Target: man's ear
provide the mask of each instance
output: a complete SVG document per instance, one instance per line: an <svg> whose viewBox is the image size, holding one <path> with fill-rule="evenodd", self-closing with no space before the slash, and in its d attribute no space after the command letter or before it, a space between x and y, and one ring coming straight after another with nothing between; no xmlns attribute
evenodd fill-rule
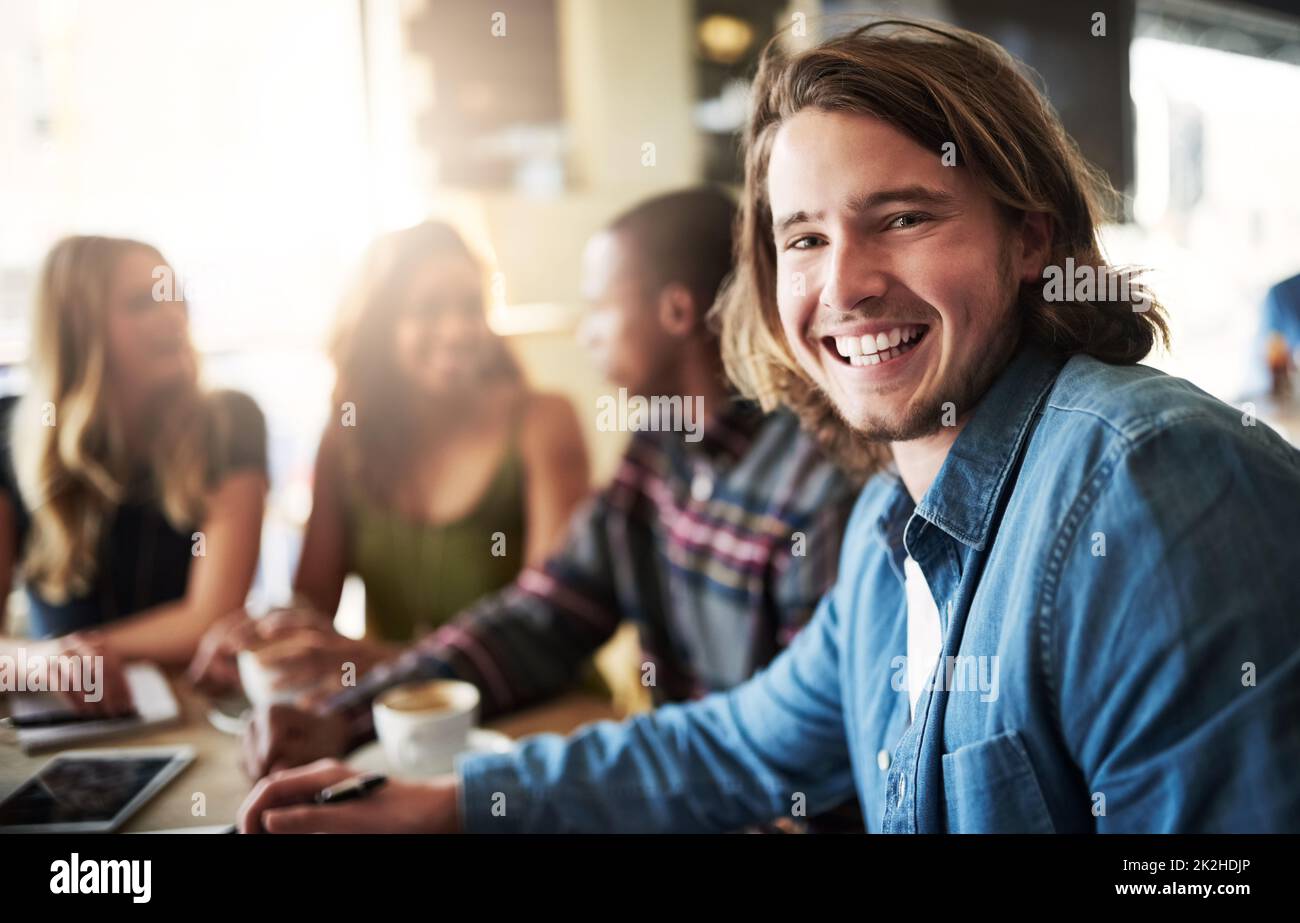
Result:
<svg viewBox="0 0 1300 923"><path fill-rule="evenodd" d="M1048 215L1037 212L1027 212L1022 217L1018 231L1018 241L1020 264L1019 281L1023 283L1041 282L1052 251L1052 225Z"/></svg>
<svg viewBox="0 0 1300 923"><path fill-rule="evenodd" d="M699 313L696 306L694 297L687 287L679 283L670 283L661 290L658 297L658 315L661 326L672 336L684 338L694 333L700 322Z"/></svg>

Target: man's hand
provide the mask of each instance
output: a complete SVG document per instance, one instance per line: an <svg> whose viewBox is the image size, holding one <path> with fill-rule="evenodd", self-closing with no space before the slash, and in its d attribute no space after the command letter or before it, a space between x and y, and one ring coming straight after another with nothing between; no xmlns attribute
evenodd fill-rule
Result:
<svg viewBox="0 0 1300 923"><path fill-rule="evenodd" d="M391 780L366 796L334 805L314 804L315 795L323 789L357 775L356 771L335 760L321 760L308 766L275 773L257 784L239 810L238 830L242 833L457 833L462 829L458 813L458 784L455 775L442 776L423 783Z"/></svg>
<svg viewBox="0 0 1300 923"><path fill-rule="evenodd" d="M257 709L244 733L242 741L242 758L244 767L250 778L257 779L273 771L299 766L324 757L340 757L349 749L351 730L348 720L342 715L316 712L288 705L273 705Z"/></svg>

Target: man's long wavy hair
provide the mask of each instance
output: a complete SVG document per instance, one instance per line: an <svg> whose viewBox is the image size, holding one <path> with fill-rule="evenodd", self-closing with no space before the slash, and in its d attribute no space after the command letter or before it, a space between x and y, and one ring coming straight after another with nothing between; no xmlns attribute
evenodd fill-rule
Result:
<svg viewBox="0 0 1300 923"><path fill-rule="evenodd" d="M108 296L113 274L123 256L136 248L149 252L161 267L166 263L155 247L134 240L94 236L73 236L63 239L50 250L40 275L33 319L32 347L28 363L30 385L13 412L10 435L15 473L25 506L31 511L31 528L23 557L23 576L54 604L89 591L95 577L105 528L125 496L138 463L128 454L123 423L111 405L107 328ZM166 520L181 532L198 523L205 512L210 456L230 439L229 423L195 378L172 392L164 417L150 443L146 462Z"/></svg>
<svg viewBox="0 0 1300 923"><path fill-rule="evenodd" d="M888 19L873 22L800 53L784 54L777 36L764 51L755 80L749 120L743 140L745 185L738 221L736 271L715 306L713 320L720 328L725 367L738 388L770 409L780 402L790 406L844 467L867 475L888 461L887 445L865 441L839 419L831 402L800 368L784 337L777 312L776 255L766 181L773 138L785 121L805 108L878 117L939 157L948 141L955 145L958 168L966 169L1011 220L1032 211L1048 216L1053 239L1047 265L1065 267L1067 258L1098 271L1098 280L1120 271L1127 286L1127 300L1046 301L1041 281L1021 286L1018 298L1023 337L1070 355L1083 353L1113 364L1134 364L1169 339L1163 308L1130 271L1111 269L1101 251L1096 229L1119 202L1106 177L1084 159L1045 98L1010 54L991 40L960 28L915 20Z"/></svg>

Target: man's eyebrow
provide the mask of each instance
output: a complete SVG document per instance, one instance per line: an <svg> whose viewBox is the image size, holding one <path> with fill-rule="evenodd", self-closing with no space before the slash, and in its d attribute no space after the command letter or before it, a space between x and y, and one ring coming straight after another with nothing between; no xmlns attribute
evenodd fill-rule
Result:
<svg viewBox="0 0 1300 923"><path fill-rule="evenodd" d="M918 185L913 185L878 191L870 194L851 197L846 204L849 212L860 213L891 204L914 204L938 208L952 206L958 200L955 195L940 189ZM774 231L778 233L800 223L821 220L824 216L822 212L811 213L799 210L773 221Z"/></svg>

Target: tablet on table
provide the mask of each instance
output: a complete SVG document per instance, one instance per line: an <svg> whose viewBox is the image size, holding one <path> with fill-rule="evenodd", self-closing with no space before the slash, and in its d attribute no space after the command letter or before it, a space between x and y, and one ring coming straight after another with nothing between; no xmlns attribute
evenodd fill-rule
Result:
<svg viewBox="0 0 1300 923"><path fill-rule="evenodd" d="M67 751L53 758L0 804L0 833L23 832L108 832L115 830L193 761L195 755L193 747L173 746L167 747Z"/></svg>

